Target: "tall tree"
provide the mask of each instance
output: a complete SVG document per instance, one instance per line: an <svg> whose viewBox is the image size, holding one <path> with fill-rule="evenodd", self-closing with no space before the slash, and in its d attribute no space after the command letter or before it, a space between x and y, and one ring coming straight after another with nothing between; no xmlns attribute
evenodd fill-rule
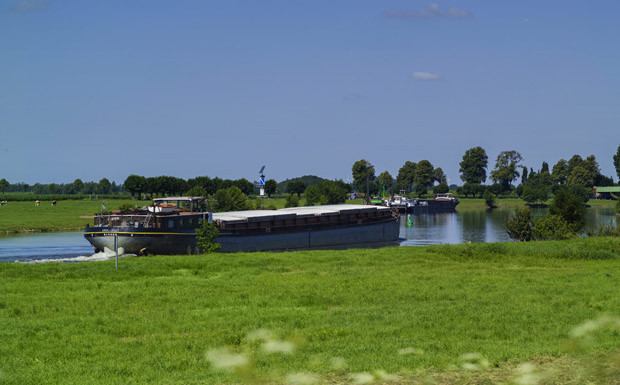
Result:
<svg viewBox="0 0 620 385"><path fill-rule="evenodd" d="M375 171L374 167L371 163L364 159L362 159L354 163L352 167L352 171L353 183L358 191L366 191L367 180L373 182L375 178Z"/></svg>
<svg viewBox="0 0 620 385"><path fill-rule="evenodd" d="M568 177L568 163L565 159L561 159L552 167L552 180L556 183L561 184L565 184Z"/></svg>
<svg viewBox="0 0 620 385"><path fill-rule="evenodd" d="M378 176L377 181L380 186L382 186L387 190L391 187L394 181L393 177L391 175L388 171L384 171Z"/></svg>
<svg viewBox="0 0 620 385"><path fill-rule="evenodd" d="M491 179L502 186L503 191L507 191L510 190L512 182L520 175L516 168L521 166L522 156L516 151L513 150L509 151L501 151L496 160L495 168L491 173Z"/></svg>
<svg viewBox="0 0 620 385"><path fill-rule="evenodd" d="M432 186L435 180L435 171L433 166L430 161L426 160L422 160L416 164L416 169L414 175L414 182L418 185L422 185L426 187ZM416 189L416 192L422 191L417 189Z"/></svg>
<svg viewBox="0 0 620 385"><path fill-rule="evenodd" d="M0 192L1 190L4 196L4 194L5 190L9 187L9 183L6 179L2 178L4 179L0 179Z"/></svg>
<svg viewBox="0 0 620 385"><path fill-rule="evenodd" d="M102 178L99 182L97 188L98 192L102 194L106 194L110 192L111 186L111 185L110 181L106 178Z"/></svg>
<svg viewBox="0 0 620 385"><path fill-rule="evenodd" d="M442 168L438 167L434 169L434 178L437 183L442 184L447 184L447 177L443 171Z"/></svg>
<svg viewBox="0 0 620 385"><path fill-rule="evenodd" d="M619 145L617 150L616 155L613 156L614 166L618 177L619 183L620 181L620 145Z"/></svg>
<svg viewBox="0 0 620 385"><path fill-rule="evenodd" d="M302 180L293 180L288 183L287 188L289 193L292 194L297 194L298 198L299 198L301 194L305 192L307 186L306 185Z"/></svg>
<svg viewBox="0 0 620 385"><path fill-rule="evenodd" d="M486 182L486 169L488 165L488 157L484 149L478 146L479 147L474 147L466 151L461 162L459 171L461 174L461 179L466 183L480 184Z"/></svg>
<svg viewBox="0 0 620 385"><path fill-rule="evenodd" d="M274 179L270 179L265 182L265 192L268 196L270 198L272 194L274 194L276 191L277 187L277 183Z"/></svg>
<svg viewBox="0 0 620 385"><path fill-rule="evenodd" d="M416 162L406 161L402 167L399 170L397 177L397 184L398 188L406 191L410 192L414 182L416 166Z"/></svg>
<svg viewBox="0 0 620 385"><path fill-rule="evenodd" d="M84 184L82 180L78 178L74 180L73 185L73 189L76 194L78 194L83 190L84 186Z"/></svg>
<svg viewBox="0 0 620 385"><path fill-rule="evenodd" d="M141 194L145 189L146 185L146 181L145 177L133 174L128 176L123 185L124 189L127 190L131 193L132 199L134 198L136 193Z"/></svg>

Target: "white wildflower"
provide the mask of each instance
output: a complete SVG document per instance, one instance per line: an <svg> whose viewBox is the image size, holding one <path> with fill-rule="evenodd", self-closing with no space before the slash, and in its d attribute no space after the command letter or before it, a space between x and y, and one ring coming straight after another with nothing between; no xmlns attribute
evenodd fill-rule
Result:
<svg viewBox="0 0 620 385"><path fill-rule="evenodd" d="M423 350L412 347L407 347L405 348L399 349L398 352L399 355L423 355L424 353L424 351Z"/></svg>
<svg viewBox="0 0 620 385"><path fill-rule="evenodd" d="M375 378L372 374L364 372L360 373L352 373L351 376L352 381L357 384L369 384L373 382L374 382Z"/></svg>
<svg viewBox="0 0 620 385"><path fill-rule="evenodd" d="M330 364L332 369L339 370L344 369L346 366L346 361L344 358L340 357L334 357L330 359Z"/></svg>
<svg viewBox="0 0 620 385"><path fill-rule="evenodd" d="M518 375L514 380L515 384L522 385L536 385L542 380L542 376L539 375L536 371L536 366L530 363L525 363L520 365L516 369Z"/></svg>
<svg viewBox="0 0 620 385"><path fill-rule="evenodd" d="M246 337L249 341L266 341L270 340L274 338L274 335L272 331L268 329L264 329L262 328L249 332Z"/></svg>
<svg viewBox="0 0 620 385"><path fill-rule="evenodd" d="M285 381L286 384L295 385L311 385L319 383L320 378L316 374L308 373L292 373L287 375Z"/></svg>
<svg viewBox="0 0 620 385"><path fill-rule="evenodd" d="M477 371L483 370L489 367L490 363L485 357L478 353L468 353L461 356L460 358L463 362L461 366L464 370Z"/></svg>
<svg viewBox="0 0 620 385"><path fill-rule="evenodd" d="M233 370L238 367L246 366L249 362L248 358L245 354L237 353L233 353L225 349L212 349L206 352L206 357L213 367L213 368L223 370Z"/></svg>
<svg viewBox="0 0 620 385"><path fill-rule="evenodd" d="M263 351L267 353L277 353L290 354L294 353L295 349L295 345L293 343L286 341L269 340L265 342L262 346Z"/></svg>
<svg viewBox="0 0 620 385"><path fill-rule="evenodd" d="M390 374L386 372L383 370L377 370L373 372L375 379L385 382L395 381L399 378L396 375Z"/></svg>

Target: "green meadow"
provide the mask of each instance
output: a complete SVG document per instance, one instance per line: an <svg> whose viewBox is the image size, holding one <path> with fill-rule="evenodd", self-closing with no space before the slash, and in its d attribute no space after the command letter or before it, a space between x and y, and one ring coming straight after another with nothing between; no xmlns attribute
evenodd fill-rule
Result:
<svg viewBox="0 0 620 385"><path fill-rule="evenodd" d="M93 214L101 211L103 201L107 210L117 210L122 204L143 205L148 205L151 201L119 200L59 200L56 206L52 206L51 201L42 200L38 208L33 201L9 201L7 205L0 207L0 234L31 232L67 231L83 229L88 222L92 223Z"/></svg>
<svg viewBox="0 0 620 385"><path fill-rule="evenodd" d="M285 383L296 384L384 383L405 384L432 383L511 383L524 363L560 368L547 383L566 383L556 378L563 375L574 383L589 383L584 370L575 369L579 362L597 362L620 347L619 331L598 330L588 345L577 353L569 331L586 321L620 315L620 238L588 238L559 242L449 245L337 251L312 251L122 258L116 270L113 261L66 264L0 263L0 382L4 384L119 384L142 383L183 384Z"/></svg>

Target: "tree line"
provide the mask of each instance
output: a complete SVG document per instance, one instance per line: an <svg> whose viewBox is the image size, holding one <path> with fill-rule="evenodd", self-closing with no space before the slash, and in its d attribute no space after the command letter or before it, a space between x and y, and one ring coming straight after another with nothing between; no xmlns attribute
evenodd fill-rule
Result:
<svg viewBox="0 0 620 385"><path fill-rule="evenodd" d="M387 170L376 176L374 166L368 161L364 159L355 162L352 167L353 186L357 191L364 192L368 190L372 195L380 193L383 189L394 190L402 190L406 193L422 196L432 189L433 193L443 193L453 190L461 197L484 197L490 195L498 196L513 193L530 203L543 202L563 186L567 186L580 196L588 197L594 186L610 186L614 184L613 179L602 174L600 167L594 155L583 158L579 155L575 155L568 160L561 159L550 169L549 164L544 161L538 170L524 166L522 154L514 150L503 151L498 154L493 169L488 172L489 160L487 153L481 146L468 149L459 164L460 179L464 182L461 186L452 185L448 186L444 172L440 167L434 167L430 161L422 160L418 162L406 161L399 170L395 180ZM620 181L620 146L613 158L614 166ZM487 174L492 184L486 186Z"/></svg>

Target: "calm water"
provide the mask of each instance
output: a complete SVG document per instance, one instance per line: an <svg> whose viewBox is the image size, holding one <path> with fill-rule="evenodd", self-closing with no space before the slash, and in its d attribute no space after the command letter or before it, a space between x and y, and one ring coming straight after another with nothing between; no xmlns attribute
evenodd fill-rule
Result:
<svg viewBox="0 0 620 385"><path fill-rule="evenodd" d="M499 242L510 241L503 225L505 220L514 212L510 209L497 209L493 210L464 210L452 213L413 215L402 215L400 223L400 237L404 239L403 246L407 246L450 243L481 242ZM0 261L46 262L51 261L71 262L108 259L113 256L100 253L93 255L93 250L89 243L84 239L82 232L66 232L64 233L47 233L0 237ZM617 225L617 218L613 208L588 208L586 212L586 222L588 227L593 228L605 224ZM543 215L545 210L536 210L535 215Z"/></svg>

